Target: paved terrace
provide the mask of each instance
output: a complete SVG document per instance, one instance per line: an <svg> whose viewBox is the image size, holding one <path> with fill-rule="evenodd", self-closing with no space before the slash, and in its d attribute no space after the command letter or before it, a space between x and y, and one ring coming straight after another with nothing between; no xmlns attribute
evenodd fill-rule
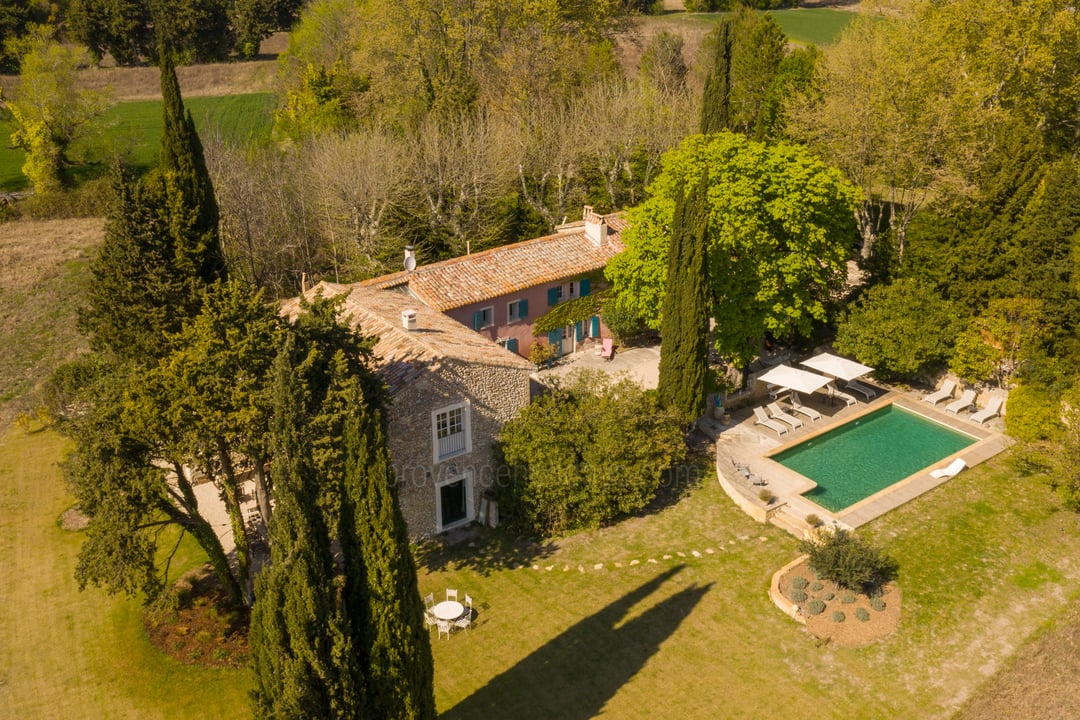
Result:
<svg viewBox="0 0 1080 720"><path fill-rule="evenodd" d="M878 397L867 403L861 401L850 407L840 400L833 404L823 394L803 395L802 401L822 413L822 419L812 422L801 416L805 424L799 429L790 429L780 437L771 429L755 424L752 407L735 412L728 426L709 423L716 436L717 472L721 485L736 504L759 521L771 522L802 538L811 529L804 519L813 513L830 526L834 521L843 527L856 528L874 519L947 481L931 477L929 471L946 465L956 457L962 457L970 468L1009 448L1013 441L1002 433L1002 418L994 418L985 427L969 420L969 413L953 415L922 401L920 393L888 391L878 387ZM815 486L812 481L770 459L770 455L889 404L893 403L977 438L976 443L835 514L801 495ZM762 489L734 471L733 461L748 465L753 473L768 481L767 489L778 498L767 506L760 498Z"/></svg>

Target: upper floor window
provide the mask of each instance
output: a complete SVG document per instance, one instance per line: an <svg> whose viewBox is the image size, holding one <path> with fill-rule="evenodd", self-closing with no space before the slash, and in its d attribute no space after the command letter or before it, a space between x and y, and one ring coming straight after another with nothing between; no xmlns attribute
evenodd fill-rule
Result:
<svg viewBox="0 0 1080 720"><path fill-rule="evenodd" d="M548 305L553 306L564 300L569 300L590 295L591 285L589 278L582 278L579 280L573 281L563 284L553 286L548 289Z"/></svg>
<svg viewBox="0 0 1080 720"><path fill-rule="evenodd" d="M434 461L438 462L471 451L470 408L468 402L452 405L432 412L433 422L433 433Z"/></svg>
<svg viewBox="0 0 1080 720"><path fill-rule="evenodd" d="M474 330L479 330L494 326L494 306L489 306L473 312L473 326Z"/></svg>
<svg viewBox="0 0 1080 720"><path fill-rule="evenodd" d="M528 303L526 299L521 299L508 303L507 313L508 319L508 323L512 323L523 319L528 316Z"/></svg>

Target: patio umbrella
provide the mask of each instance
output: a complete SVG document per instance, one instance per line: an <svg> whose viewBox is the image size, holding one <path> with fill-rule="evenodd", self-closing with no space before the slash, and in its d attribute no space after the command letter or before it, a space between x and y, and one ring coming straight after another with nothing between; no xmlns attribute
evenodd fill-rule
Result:
<svg viewBox="0 0 1080 720"><path fill-rule="evenodd" d="M776 366L758 377L758 380L790 390L808 394L814 392L829 383L831 379L827 377L799 369L784 364Z"/></svg>
<svg viewBox="0 0 1080 720"><path fill-rule="evenodd" d="M874 371L874 368L862 364L845 358L828 353L821 353L801 363L802 365L843 380L852 380Z"/></svg>

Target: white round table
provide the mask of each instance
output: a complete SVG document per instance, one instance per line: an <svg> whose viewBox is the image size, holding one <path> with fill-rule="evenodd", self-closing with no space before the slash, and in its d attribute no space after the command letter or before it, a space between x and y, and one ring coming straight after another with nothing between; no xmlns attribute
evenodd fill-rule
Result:
<svg viewBox="0 0 1080 720"><path fill-rule="evenodd" d="M460 602L447 600L439 603L432 608L432 613L437 619L448 621L456 620L461 617L464 613L465 608Z"/></svg>

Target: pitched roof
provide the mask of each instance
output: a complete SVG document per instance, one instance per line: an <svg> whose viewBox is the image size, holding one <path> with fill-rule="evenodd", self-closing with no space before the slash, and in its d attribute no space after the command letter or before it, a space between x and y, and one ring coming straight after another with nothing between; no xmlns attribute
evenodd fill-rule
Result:
<svg viewBox="0 0 1080 720"><path fill-rule="evenodd" d="M320 291L326 298L348 293L341 312L351 325L365 334L379 336L375 350L377 369L393 393L416 378L426 369L437 369L443 360L458 360L476 364L514 368L532 372L533 364L482 336L444 314L424 305L406 293L398 290L382 290L357 284L350 285L322 282L304 294L309 301ZM300 298L292 298L281 303L281 313L293 319L300 312ZM405 330L402 324L401 314L405 309L417 312L417 330Z"/></svg>
<svg viewBox="0 0 1080 720"><path fill-rule="evenodd" d="M556 234L503 246L419 267L411 272L399 272L365 281L360 285L384 289L404 287L417 298L435 310L444 311L602 269L609 260L625 248L619 238L625 222L620 215L615 214L602 217L608 228L607 240L601 245L587 237L584 220L560 226Z"/></svg>

